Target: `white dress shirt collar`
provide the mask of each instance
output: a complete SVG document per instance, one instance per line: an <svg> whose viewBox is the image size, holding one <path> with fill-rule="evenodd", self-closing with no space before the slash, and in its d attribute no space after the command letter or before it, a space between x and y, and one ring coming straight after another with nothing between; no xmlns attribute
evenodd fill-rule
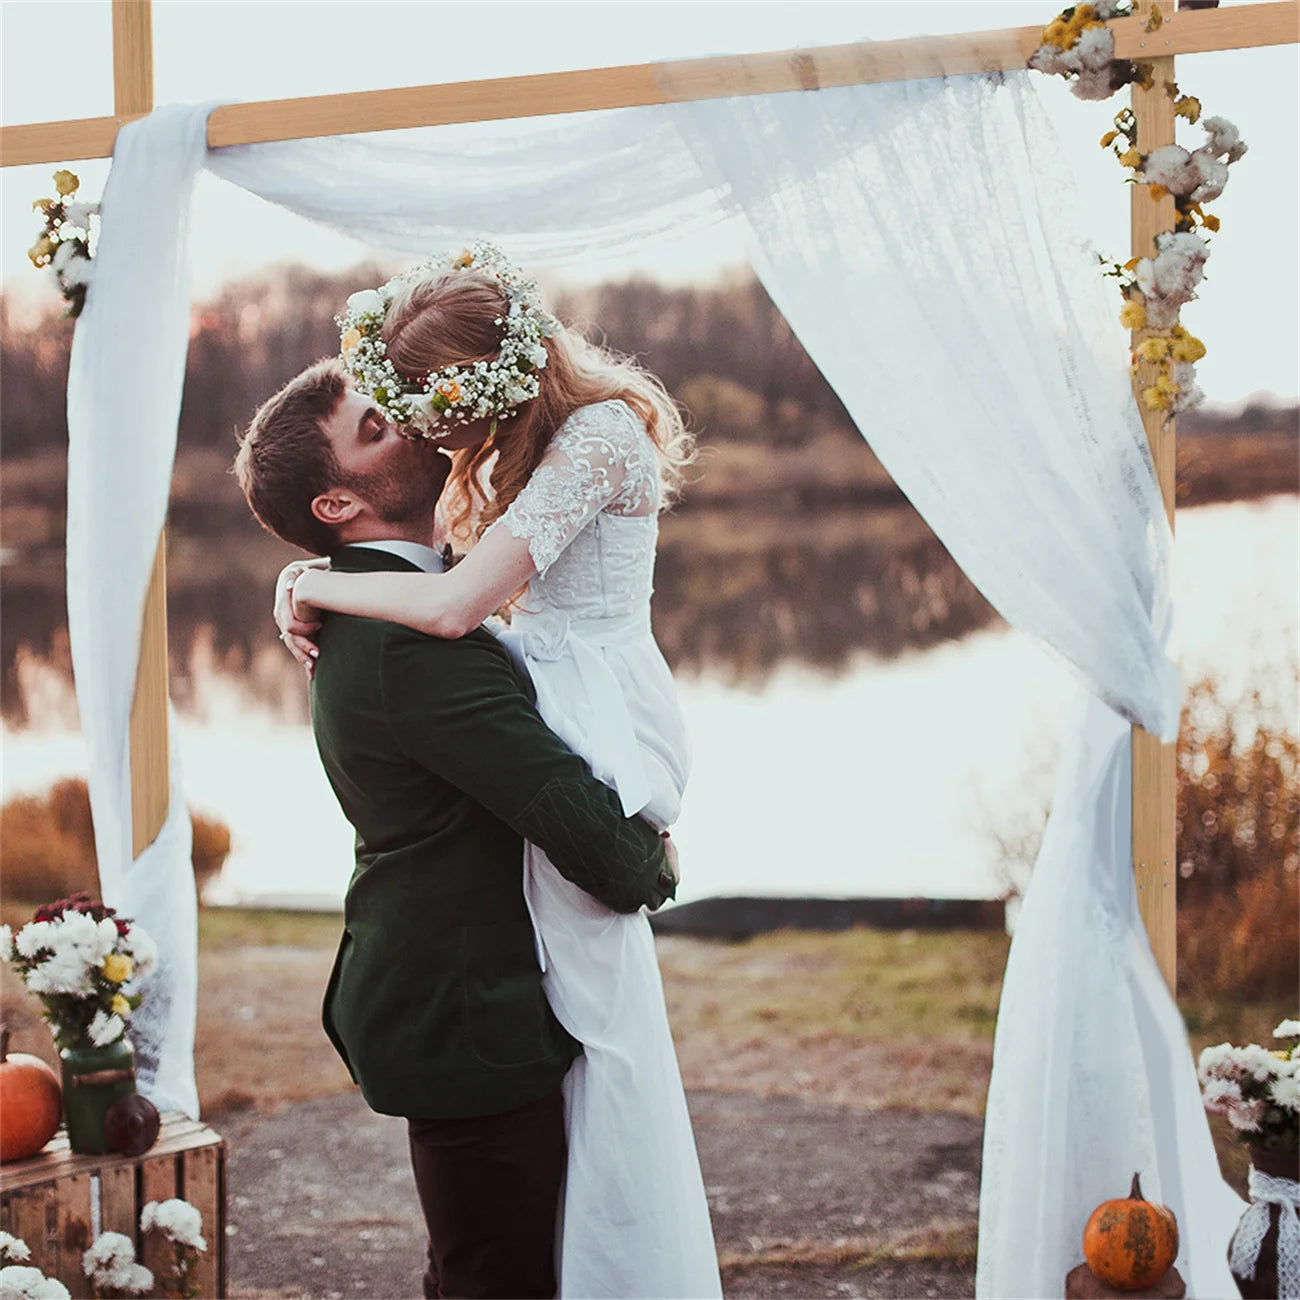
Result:
<svg viewBox="0 0 1300 1300"><path fill-rule="evenodd" d="M424 572L435 573L443 573L445 568L441 553L432 547L406 540L396 539L356 542L350 544L353 546L384 551L413 563Z"/></svg>

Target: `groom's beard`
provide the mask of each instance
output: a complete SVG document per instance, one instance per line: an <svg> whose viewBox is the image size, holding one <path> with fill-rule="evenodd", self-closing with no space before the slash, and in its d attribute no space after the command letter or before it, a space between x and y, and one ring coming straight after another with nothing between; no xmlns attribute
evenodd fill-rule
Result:
<svg viewBox="0 0 1300 1300"><path fill-rule="evenodd" d="M392 466L367 474L356 475L349 486L366 501L377 520L396 528L432 530L436 507L450 470L450 463L442 453L430 451L401 466Z"/></svg>

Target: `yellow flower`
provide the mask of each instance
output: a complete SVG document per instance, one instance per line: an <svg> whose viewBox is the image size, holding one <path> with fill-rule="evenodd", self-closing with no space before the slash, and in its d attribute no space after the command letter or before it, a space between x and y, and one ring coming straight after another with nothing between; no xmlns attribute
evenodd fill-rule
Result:
<svg viewBox="0 0 1300 1300"><path fill-rule="evenodd" d="M1193 363L1200 360L1206 355L1207 349L1203 342L1184 331L1183 335L1173 340L1171 345L1170 354L1174 362Z"/></svg>
<svg viewBox="0 0 1300 1300"><path fill-rule="evenodd" d="M1154 336L1143 340L1135 349L1137 357L1148 362L1157 362L1165 359L1170 355L1171 340L1164 337Z"/></svg>
<svg viewBox="0 0 1300 1300"><path fill-rule="evenodd" d="M1155 386L1142 389L1142 399L1145 406L1150 410L1168 410L1172 405L1172 399L1173 395Z"/></svg>
<svg viewBox="0 0 1300 1300"><path fill-rule="evenodd" d="M1191 123L1195 124L1199 119L1201 112L1201 103L1195 96L1186 95L1176 101L1175 106L1175 116L1180 116L1185 118Z"/></svg>
<svg viewBox="0 0 1300 1300"><path fill-rule="evenodd" d="M1122 309L1119 317L1121 325L1131 330L1138 330L1145 327L1147 318L1146 308L1144 302L1134 301L1127 301Z"/></svg>
<svg viewBox="0 0 1300 1300"><path fill-rule="evenodd" d="M1148 187L1151 198L1157 201L1170 192L1164 186L1153 182Z"/></svg>
<svg viewBox="0 0 1300 1300"><path fill-rule="evenodd" d="M56 247L55 242L47 235L43 235L28 251L28 255L34 266L41 267L46 263Z"/></svg>
<svg viewBox="0 0 1300 1300"><path fill-rule="evenodd" d="M32 210L41 212L44 215L48 215L52 208L57 207L57 200L46 198L42 198L35 201L32 206Z"/></svg>
<svg viewBox="0 0 1300 1300"><path fill-rule="evenodd" d="M133 960L129 955L113 953L107 956L102 965L102 970L106 978L112 983L121 983L130 978L133 971Z"/></svg>
<svg viewBox="0 0 1300 1300"><path fill-rule="evenodd" d="M1094 22L1097 18L1097 12L1093 4L1086 3L1075 6L1070 20L1081 25Z"/></svg>
<svg viewBox="0 0 1300 1300"><path fill-rule="evenodd" d="M1142 156L1139 151L1134 147L1130 147L1127 151L1119 156L1119 160L1123 166L1130 168L1136 168L1140 165Z"/></svg>
<svg viewBox="0 0 1300 1300"><path fill-rule="evenodd" d="M1220 228L1221 224L1219 217L1213 214L1207 214L1202 217L1202 223L1205 228L1213 232L1217 232Z"/></svg>
<svg viewBox="0 0 1300 1300"><path fill-rule="evenodd" d="M454 260L452 264L454 267L463 269L472 266L474 259L473 253L466 247L462 252L459 257Z"/></svg>
<svg viewBox="0 0 1300 1300"><path fill-rule="evenodd" d="M60 196L66 197L74 193L79 188L79 178L67 169L56 171L53 178L56 189Z"/></svg>
<svg viewBox="0 0 1300 1300"><path fill-rule="evenodd" d="M438 386L437 391L447 398L450 403L455 404L459 399L461 395L461 390L459 385L454 381L448 380Z"/></svg>
<svg viewBox="0 0 1300 1300"><path fill-rule="evenodd" d="M362 332L356 327L352 327L343 334L341 341L341 352L344 357L350 357L359 345L362 339Z"/></svg>
<svg viewBox="0 0 1300 1300"><path fill-rule="evenodd" d="M1144 61L1136 64L1137 74L1134 79L1134 84L1145 90L1150 90L1154 84L1154 65L1149 61Z"/></svg>
<svg viewBox="0 0 1300 1300"><path fill-rule="evenodd" d="M124 994L120 993L114 995L111 1004L111 1012L117 1016L124 1017L130 1013L131 1009L130 1003Z"/></svg>
<svg viewBox="0 0 1300 1300"><path fill-rule="evenodd" d="M1101 137L1100 146L1104 148L1109 147L1118 136L1119 134L1118 130L1111 130Z"/></svg>
<svg viewBox="0 0 1300 1300"><path fill-rule="evenodd" d="M1042 31L1042 43L1054 45L1062 49L1068 48L1072 33L1068 24L1062 19L1058 17Z"/></svg>

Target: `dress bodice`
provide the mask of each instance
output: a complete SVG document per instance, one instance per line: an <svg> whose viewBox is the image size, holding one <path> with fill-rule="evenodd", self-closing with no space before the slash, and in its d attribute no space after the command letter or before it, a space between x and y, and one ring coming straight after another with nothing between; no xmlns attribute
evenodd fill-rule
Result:
<svg viewBox="0 0 1300 1300"><path fill-rule="evenodd" d="M647 610L652 592L660 497L657 452L640 418L617 398L577 409L558 430L540 466L494 527L505 526L514 536L527 541L537 571L524 605L529 610L559 609L574 619L610 618Z"/></svg>

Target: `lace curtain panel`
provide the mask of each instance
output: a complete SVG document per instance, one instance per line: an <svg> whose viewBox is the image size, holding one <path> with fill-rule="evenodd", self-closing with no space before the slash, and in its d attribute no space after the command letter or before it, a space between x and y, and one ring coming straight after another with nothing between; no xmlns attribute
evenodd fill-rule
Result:
<svg viewBox="0 0 1300 1300"><path fill-rule="evenodd" d="M529 265L556 264L730 218L747 224L763 282L885 465L968 575L1007 619L1071 667L1089 702L1065 758L1049 829L1015 936L1000 1011L986 1129L978 1290L985 1296L1059 1295L1091 1206L1127 1187L1133 1171L1179 1215L1184 1244L1179 1263L1193 1294L1229 1294L1223 1250L1240 1205L1219 1179L1182 1022L1158 974L1136 911L1129 855L1128 722L1172 738L1178 725L1178 675L1168 655L1170 536L1123 365L1126 347L1086 242L1071 228L1072 181L1026 73L821 91L508 123L204 150L205 106L162 109L121 131L104 203L96 276L78 325L70 384L68 609L105 898L136 915L163 945L166 964L151 993L157 1010L132 1027L155 1099L193 1112L194 904L178 779L165 835L131 863L128 726L144 591L165 508L187 344L186 210L198 167L378 247L415 256L486 234Z"/></svg>

